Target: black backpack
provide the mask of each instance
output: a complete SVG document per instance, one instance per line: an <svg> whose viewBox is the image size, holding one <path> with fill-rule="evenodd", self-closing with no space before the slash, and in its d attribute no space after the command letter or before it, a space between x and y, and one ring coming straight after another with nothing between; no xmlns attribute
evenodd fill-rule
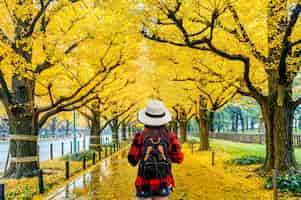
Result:
<svg viewBox="0 0 301 200"><path fill-rule="evenodd" d="M171 160L168 153L169 139L169 138L162 137L158 137L158 138L155 142L151 136L146 136L143 141L143 144L144 150L141 157L139 166L140 170L140 176L141 176L145 179L150 179L165 178L171 174Z"/></svg>

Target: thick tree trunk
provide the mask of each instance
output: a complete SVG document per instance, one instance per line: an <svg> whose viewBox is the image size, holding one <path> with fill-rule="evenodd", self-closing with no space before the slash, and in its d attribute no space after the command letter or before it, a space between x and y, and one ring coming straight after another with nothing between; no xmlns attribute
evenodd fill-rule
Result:
<svg viewBox="0 0 301 200"><path fill-rule="evenodd" d="M90 149L97 151L101 150L101 137L100 116L100 112L98 111L92 111L93 116L93 120L91 121L90 138Z"/></svg>
<svg viewBox="0 0 301 200"><path fill-rule="evenodd" d="M199 150L203 151L208 150L209 150L210 147L209 142L209 129L210 125L212 122L213 116L213 112L210 112L205 110L201 110L199 113L199 118L198 123L199 127L200 141L200 145Z"/></svg>
<svg viewBox="0 0 301 200"><path fill-rule="evenodd" d="M293 137L292 128L294 109L291 104L291 100L292 86L285 86L278 84L276 80L270 80L270 94L267 100L261 103L261 107L263 116L266 133L266 159L263 168L265 171L269 171L272 169L277 169L282 171L286 171L292 167L296 167L296 163L293 145Z"/></svg>
<svg viewBox="0 0 301 200"><path fill-rule="evenodd" d="M30 177L36 175L39 168L38 157L37 139L38 133L38 117L35 113L34 106L34 81L27 79L21 79L15 76L12 81L13 99L14 105L12 105L8 113L10 134L11 138L9 142L10 163L9 167L6 172L5 176L15 178L26 177Z"/></svg>

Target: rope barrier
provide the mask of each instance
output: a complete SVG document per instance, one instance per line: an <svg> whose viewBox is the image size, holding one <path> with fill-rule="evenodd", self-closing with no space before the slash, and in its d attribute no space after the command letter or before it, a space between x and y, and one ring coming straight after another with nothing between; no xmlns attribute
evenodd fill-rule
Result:
<svg viewBox="0 0 301 200"><path fill-rule="evenodd" d="M24 141L32 141L34 142L38 140L38 136L32 135L18 135L12 134L14 135L9 135L9 137L11 140Z"/></svg>
<svg viewBox="0 0 301 200"><path fill-rule="evenodd" d="M94 135L90 136L90 138L100 138L102 136L92 136Z"/></svg>
<svg viewBox="0 0 301 200"><path fill-rule="evenodd" d="M100 144L91 144L88 146L94 146L98 147L102 145Z"/></svg>
<svg viewBox="0 0 301 200"><path fill-rule="evenodd" d="M38 161L38 156L26 156L22 157L11 157L10 161L14 163L21 163L34 162Z"/></svg>

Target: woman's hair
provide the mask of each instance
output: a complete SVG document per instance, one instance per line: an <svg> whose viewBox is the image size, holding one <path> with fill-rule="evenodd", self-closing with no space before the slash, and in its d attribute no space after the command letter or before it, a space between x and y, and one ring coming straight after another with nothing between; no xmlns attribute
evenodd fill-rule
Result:
<svg viewBox="0 0 301 200"><path fill-rule="evenodd" d="M167 129L166 125L158 126L153 126L145 125L144 127L148 129L145 131L145 135L152 136L159 136L168 137L168 136L170 132L168 128Z"/></svg>

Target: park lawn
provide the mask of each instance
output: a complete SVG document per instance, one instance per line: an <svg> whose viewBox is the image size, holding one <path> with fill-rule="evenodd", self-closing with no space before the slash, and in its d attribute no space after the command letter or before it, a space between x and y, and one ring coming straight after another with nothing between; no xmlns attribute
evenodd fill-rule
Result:
<svg viewBox="0 0 301 200"><path fill-rule="evenodd" d="M74 161L70 161L70 179L65 181L65 160L61 159L53 159L55 160L44 161L40 163L42 169L44 174L44 184L45 194L46 194L53 190L57 189L76 177L81 174L82 170L82 162ZM16 200L20 199L24 200L31 199L44 199L42 195L38 195L38 180L37 176L32 178L22 178L17 180L15 179L1 179L0 181L5 184L5 195L7 200L12 200L12 199ZM87 167L92 165L92 161L87 161ZM35 198L32 197L35 196Z"/></svg>
<svg viewBox="0 0 301 200"><path fill-rule="evenodd" d="M230 154L234 157L238 157L242 156L251 155L263 157L265 156L265 145L257 144L250 144L234 142L222 140L215 139L211 139L210 142L211 147L214 149L221 151L223 151ZM295 153L296 159L299 164L301 164L301 148L295 148Z"/></svg>

